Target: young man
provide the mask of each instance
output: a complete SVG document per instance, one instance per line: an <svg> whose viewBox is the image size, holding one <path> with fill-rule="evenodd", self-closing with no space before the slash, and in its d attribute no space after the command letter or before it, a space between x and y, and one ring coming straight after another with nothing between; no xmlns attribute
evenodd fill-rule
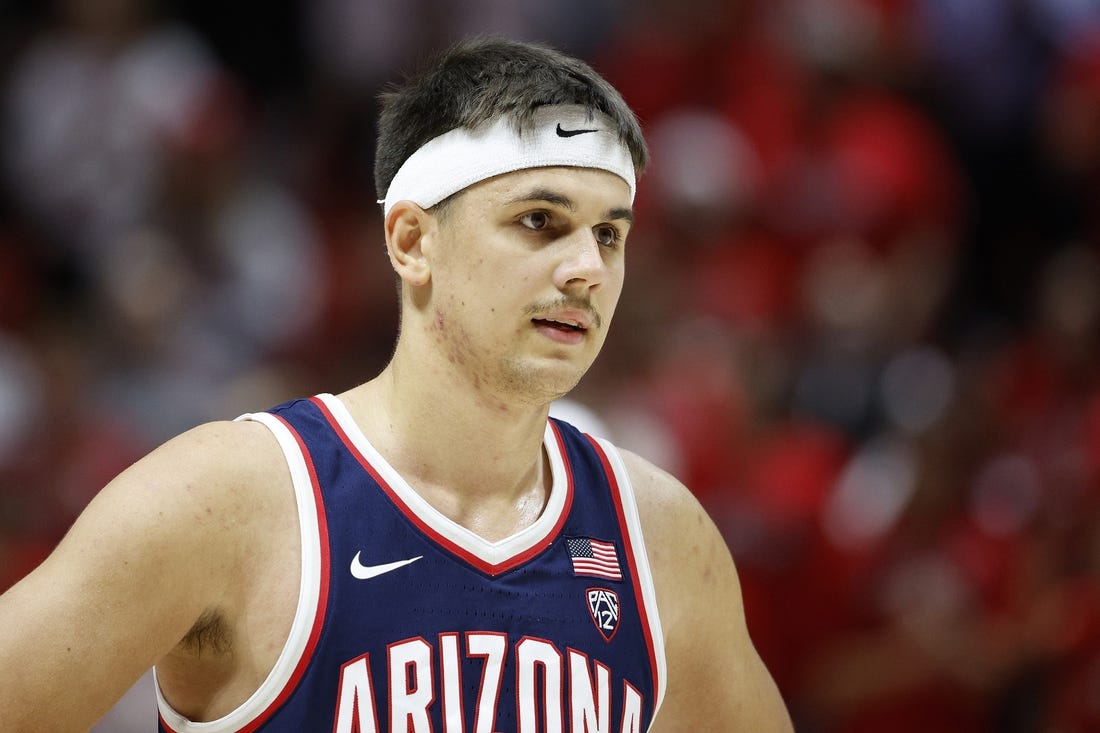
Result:
<svg viewBox="0 0 1100 733"><path fill-rule="evenodd" d="M338 396L322 395L231 422L203 425L165 444L118 477L93 501L49 560L0 599L0 728L6 731L84 730L152 664L156 667L162 731L405 731L447 733L791 730L779 693L748 638L734 564L713 524L682 484L645 461L548 417L548 405L576 385L602 346L620 294L636 176L648 160L639 125L618 94L586 65L540 46L492 40L459 45L384 101L376 167L389 259L401 282L401 330L392 361L377 377Z"/></svg>

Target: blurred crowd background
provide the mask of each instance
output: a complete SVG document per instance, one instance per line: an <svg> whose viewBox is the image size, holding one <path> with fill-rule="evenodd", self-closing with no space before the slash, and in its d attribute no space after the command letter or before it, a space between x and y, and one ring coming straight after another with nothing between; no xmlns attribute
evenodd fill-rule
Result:
<svg viewBox="0 0 1100 733"><path fill-rule="evenodd" d="M689 485L716 518L738 561L752 636L790 706L800 733L983 731L1075 733L1100 729L1100 2L1085 0L306 0L293 2L4 1L0 14L0 589L37 565L103 483L154 446L188 427L319 391L341 391L370 376L387 361L395 337L396 305L371 178L376 94L426 54L461 36L488 32L547 42L587 60L622 90L648 132L654 163L641 182L624 295L605 353L572 397L610 437L666 467ZM101 730L151 730L147 689L136 726L118 712Z"/></svg>

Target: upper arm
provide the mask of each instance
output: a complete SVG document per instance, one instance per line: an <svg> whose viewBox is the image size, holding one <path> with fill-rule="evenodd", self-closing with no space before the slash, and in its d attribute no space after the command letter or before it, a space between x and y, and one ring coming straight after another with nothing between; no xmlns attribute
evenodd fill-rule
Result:
<svg viewBox="0 0 1100 733"><path fill-rule="evenodd" d="M174 647L203 613L217 608L229 591L236 563L240 561L238 521L248 501L251 458L267 450L253 423L213 423L195 429L165 444L119 475L96 496L45 563L0 597L0 728L7 730L86 730L158 659Z"/></svg>
<svg viewBox="0 0 1100 733"><path fill-rule="evenodd" d="M746 625L739 581L731 555L715 525L693 496L676 479L626 451L622 452L634 486L654 580L665 643L667 692L651 731L792 731L792 724L777 687L752 644Z"/></svg>

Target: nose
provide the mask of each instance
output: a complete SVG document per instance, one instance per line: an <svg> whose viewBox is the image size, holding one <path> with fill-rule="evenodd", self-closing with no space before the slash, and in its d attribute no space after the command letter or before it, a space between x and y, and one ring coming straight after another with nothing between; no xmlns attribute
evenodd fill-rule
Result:
<svg viewBox="0 0 1100 733"><path fill-rule="evenodd" d="M579 229L568 239L566 252L555 270L555 283L562 292L578 289L591 290L599 287L603 282L607 274L607 267L601 247L592 231L585 229Z"/></svg>

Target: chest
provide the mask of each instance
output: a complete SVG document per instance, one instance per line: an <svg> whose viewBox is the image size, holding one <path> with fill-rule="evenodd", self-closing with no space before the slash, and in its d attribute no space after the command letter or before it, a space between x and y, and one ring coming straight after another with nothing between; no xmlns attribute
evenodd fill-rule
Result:
<svg viewBox="0 0 1100 733"><path fill-rule="evenodd" d="M655 707L654 639L645 604L648 574L640 571L619 501L602 467L591 457L563 451L551 460L555 483L541 517L514 535L492 543L432 510L376 457L374 462L353 452L337 450L315 465L318 504L320 601L309 665L296 694L279 714L288 720L329 707L323 727L335 730L378 729L473 731L532 729L556 730L558 722L575 719L593 729L608 729L599 721L614 719L615 730L639 728Z"/></svg>

